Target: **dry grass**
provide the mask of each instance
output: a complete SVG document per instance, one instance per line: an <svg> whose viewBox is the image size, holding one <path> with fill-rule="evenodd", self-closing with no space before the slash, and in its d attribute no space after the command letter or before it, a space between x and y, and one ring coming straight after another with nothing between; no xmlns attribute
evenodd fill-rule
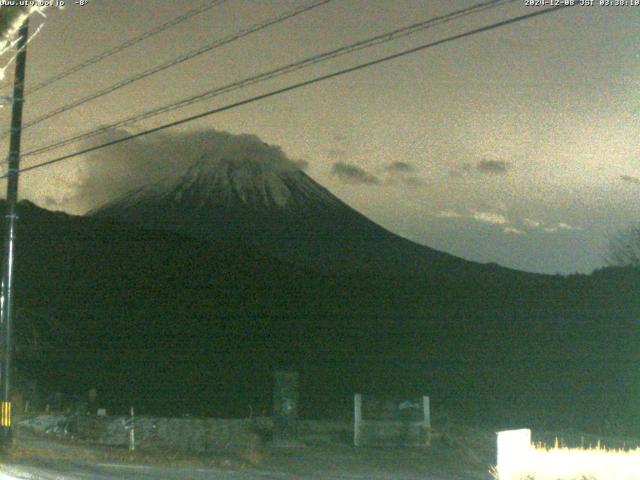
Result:
<svg viewBox="0 0 640 480"><path fill-rule="evenodd" d="M432 441L439 443L454 450L462 462L480 468L485 468L490 465L495 461L495 432L484 429L453 425L449 424L446 428L437 429L432 432Z"/></svg>
<svg viewBox="0 0 640 480"><path fill-rule="evenodd" d="M567 448L559 447L556 442L555 447L547 447L543 445L535 445L525 452L514 462L514 466L507 475L499 476L496 468L492 473L496 479L503 480L640 480L640 447L633 450L611 449L602 448L599 444L594 448Z"/></svg>
<svg viewBox="0 0 640 480"><path fill-rule="evenodd" d="M260 437L257 433L251 433L249 445L242 448L237 451L238 458L252 466L258 466L264 462L266 453L263 443Z"/></svg>
<svg viewBox="0 0 640 480"><path fill-rule="evenodd" d="M22 460L45 459L59 459L82 462L135 464L210 467L237 469L250 468L263 462L264 454L259 444L234 452L209 452L201 454L192 454L180 451L171 451L137 450L132 452L124 448L82 445L78 443L64 442L65 448L49 448L32 446L27 442L17 442L12 447L1 452L0 458L14 462Z"/></svg>

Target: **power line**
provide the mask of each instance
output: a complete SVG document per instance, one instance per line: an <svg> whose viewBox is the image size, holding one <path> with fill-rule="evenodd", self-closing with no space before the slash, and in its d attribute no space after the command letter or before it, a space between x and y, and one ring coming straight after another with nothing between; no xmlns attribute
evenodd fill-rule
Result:
<svg viewBox="0 0 640 480"><path fill-rule="evenodd" d="M412 48L374 60L300 82L275 90L191 116L157 127L133 134L67 155L62 156L27 167L21 168L20 173L33 170L127 141L154 133L222 112L282 94L294 90L370 67L440 45L480 33L485 32L542 15L558 11L574 5L558 5L560 6L540 10L527 14L522 15L471 30ZM6 178L8 174L3 174L0 179Z"/></svg>
<svg viewBox="0 0 640 480"><path fill-rule="evenodd" d="M98 54L60 73L50 77L37 84L28 90L25 96L32 94L54 83L118 53L181 23L188 20L213 8L228 1L229 0L213 0L202 6L191 10L160 25L138 36L132 38L113 48Z"/></svg>
<svg viewBox="0 0 640 480"><path fill-rule="evenodd" d="M410 35L446 22L508 3L512 3L517 0L490 0L479 4L419 22L347 45L331 51L309 57L266 72L231 83L181 100L107 125L72 136L52 144L37 148L23 154L23 157L37 155L96 136L111 129L125 126L225 94L240 89L282 76L322 62Z"/></svg>
<svg viewBox="0 0 640 480"><path fill-rule="evenodd" d="M116 83L102 90L98 91L27 122L22 127L22 131L60 114L66 112L86 103L106 95L148 77L227 44L284 21L331 2L333 0L316 0L310 4L288 11L259 24L255 24L234 34L228 36L218 40L210 44L179 56L174 59ZM0 138L4 138L11 132L4 132Z"/></svg>

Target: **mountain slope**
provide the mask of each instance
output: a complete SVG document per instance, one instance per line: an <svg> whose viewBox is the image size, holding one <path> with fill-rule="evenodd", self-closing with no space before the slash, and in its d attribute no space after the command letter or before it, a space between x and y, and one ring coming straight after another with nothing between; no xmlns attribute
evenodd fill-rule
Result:
<svg viewBox="0 0 640 480"><path fill-rule="evenodd" d="M234 159L203 157L176 181L165 181L130 193L90 213L94 217L110 217L133 224L176 231L198 238L219 240L250 245L272 255L315 268L346 271L363 270L429 273L435 275L450 275L457 271L464 274L486 269L477 264L412 242L387 231L341 201L294 165L272 159L238 158Z"/></svg>

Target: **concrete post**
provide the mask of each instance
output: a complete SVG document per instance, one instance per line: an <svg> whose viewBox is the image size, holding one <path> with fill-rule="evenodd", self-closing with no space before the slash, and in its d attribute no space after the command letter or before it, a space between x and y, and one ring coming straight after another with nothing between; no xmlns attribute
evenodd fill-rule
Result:
<svg viewBox="0 0 640 480"><path fill-rule="evenodd" d="M424 446L431 446L431 428L430 405L430 401L429 396L422 396L423 403L423 418L425 433Z"/></svg>
<svg viewBox="0 0 640 480"><path fill-rule="evenodd" d="M430 408L430 401L429 396L423 396L423 414L424 422L425 426L429 428L431 427Z"/></svg>
<svg viewBox="0 0 640 480"><path fill-rule="evenodd" d="M362 413L362 394L355 394L354 397L354 446L360 446L361 442Z"/></svg>
<svg viewBox="0 0 640 480"><path fill-rule="evenodd" d="M273 396L274 404L274 423L273 444L277 446L287 446L295 444L297 440L298 420L299 382L299 375L297 372L285 371L276 371L274 377L274 392Z"/></svg>
<svg viewBox="0 0 640 480"><path fill-rule="evenodd" d="M129 440L129 450L134 452L136 447L135 442L135 423L134 408L135 407L131 406L130 411L130 419L131 425L130 423Z"/></svg>

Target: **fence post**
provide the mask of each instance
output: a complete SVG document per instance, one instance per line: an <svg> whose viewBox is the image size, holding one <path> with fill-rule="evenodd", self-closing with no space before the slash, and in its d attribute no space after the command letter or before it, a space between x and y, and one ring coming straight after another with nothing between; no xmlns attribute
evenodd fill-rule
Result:
<svg viewBox="0 0 640 480"><path fill-rule="evenodd" d="M354 397L354 446L360 446L362 421L362 394L355 394Z"/></svg>
<svg viewBox="0 0 640 480"><path fill-rule="evenodd" d="M431 443L431 428L430 405L430 400L429 396L422 396L423 404L423 419L426 438L425 439L425 445L430 447Z"/></svg>
<svg viewBox="0 0 640 480"><path fill-rule="evenodd" d="M135 407L131 406L130 411L130 420L129 441L129 450L134 452L135 448L135 425L134 408Z"/></svg>

